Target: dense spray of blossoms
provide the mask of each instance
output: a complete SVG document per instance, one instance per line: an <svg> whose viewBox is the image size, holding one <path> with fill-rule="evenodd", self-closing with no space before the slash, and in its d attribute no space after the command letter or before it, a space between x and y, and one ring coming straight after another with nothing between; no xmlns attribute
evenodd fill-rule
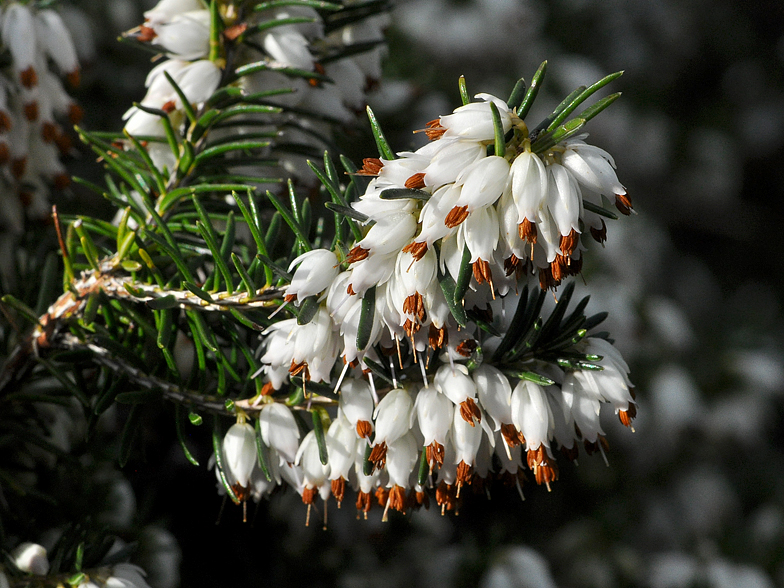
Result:
<svg viewBox="0 0 784 588"><path fill-rule="evenodd" d="M304 3L293 2L258 10L228 4L219 10L222 30L217 31L207 4L201 0L162 0L145 14L145 22L126 35L158 50L169 58L152 69L146 81L147 93L140 103L127 111L125 129L130 135L160 138L147 147L157 167L172 170L177 158L164 140L165 130L160 112L166 113L175 129L186 121L183 100L165 74L169 74L191 105L201 108L220 86L229 83L249 102L285 109L280 113L273 109L235 116L233 128L212 133L213 139L240 134L274 138L276 144L312 146L315 136L329 137L333 123L351 124L365 105L365 92L376 85L380 74L383 32L388 22L388 14L380 12L338 27L325 26L323 14ZM271 143L261 155L276 162L272 165L248 165L239 163L230 167L232 172L261 178L311 177L303 156L294 150L277 150ZM211 45L211 34L219 34L224 48L232 51L230 56ZM228 65L240 73L245 66L254 70L231 79L225 70ZM364 45L361 52L346 51L359 43ZM299 114L287 112L295 107Z"/></svg>
<svg viewBox="0 0 784 588"><path fill-rule="evenodd" d="M606 206L613 205L623 214L631 213L631 200L616 175L612 156L575 133L563 133L561 140L541 139L543 128L531 133L515 107L492 95L478 94L477 99L426 125L430 142L416 151L366 160L353 177L366 179L366 188L346 214L358 221L359 237L345 249L311 249L291 261L283 308L290 305L298 309L299 318L281 319L265 330L261 350L263 393L246 408L261 411L261 440L266 449L265 468L250 463L252 430L243 414L225 437L223 462L236 498L270 492L281 477L291 480L307 505L332 494L341 505L348 485L357 492L356 507L366 514L376 500L385 510L403 510L429 504L428 488L435 488L435 499L443 512L457 509L466 486L484 494L495 479L522 490L528 469L537 483L548 486L560 477L556 456L574 461L581 443L588 454L608 447L599 419L601 405L610 404L623 424L630 427L637 409L626 363L611 343L593 329L604 317L584 317L586 299L565 317L575 284L569 282L549 317L538 317L548 292L581 270L587 236L601 244L606 238L605 218L617 218ZM275 393L290 381L312 400L337 397L337 412L330 421L321 408L318 427L301 437L292 408L275 401ZM274 408L278 430L271 436L269 422Z"/></svg>
<svg viewBox="0 0 784 588"><path fill-rule="evenodd" d="M73 41L58 12L51 8L38 8L32 3L5 2L0 13L0 44L10 57L10 64L1 71L0 78L0 187L3 194L0 216L0 230L18 234L22 232L25 217L39 219L50 215L49 196L51 188L64 189L71 181L60 159L71 152L71 140L66 129L81 119L82 111L65 90L67 85L74 89L80 82L80 69Z"/></svg>

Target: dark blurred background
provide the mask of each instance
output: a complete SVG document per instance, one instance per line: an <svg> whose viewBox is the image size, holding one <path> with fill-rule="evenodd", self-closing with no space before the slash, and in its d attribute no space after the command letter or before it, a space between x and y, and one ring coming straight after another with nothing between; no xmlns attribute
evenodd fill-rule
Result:
<svg viewBox="0 0 784 588"><path fill-rule="evenodd" d="M245 525L237 508L228 505L216 525L221 505L211 472L187 465L175 440L170 417L149 423L146 453L123 470L136 493L128 525L152 525L176 565L179 544L182 586L447 586L616 587L770 587L784 584L784 368L781 294L784 287L784 257L777 248L784 226L784 5L780 1L735 2L731 0L553 0L398 0L392 13L386 76L371 102L395 150L421 146L423 137L411 132L459 105L457 78L465 74L470 93L489 92L506 98L518 76L529 78L545 58L549 64L544 88L530 118L542 117L574 88L622 68L626 73L609 88L624 96L588 125L591 142L611 152L639 215L609 223L606 247L593 246L580 288L592 296L589 310L611 312L607 325L630 364L640 407L633 434L608 413L605 428L611 447L608 469L599 456L581 457L579 467L564 463L552 492L529 484L524 503L513 489L494 487L491 500L468 496L458 517L425 510L381 524L379 511L368 522L356 520L352 504L330 512L329 530L304 526L305 508L291 491L263 502ZM84 83L76 96L87 112L83 125L94 130L119 130L123 111L142 96L150 56L115 42L119 33L140 23L142 10L153 4L122 0L75 2L72 24L83 27ZM376 154L367 126L361 118L340 143L355 160ZM86 151L69 165L72 172L100 183L101 171ZM75 190L76 198L62 205L80 208L88 197ZM204 451L199 461L207 463L208 441L193 430ZM88 205L111 216L107 203L88 201Z"/></svg>

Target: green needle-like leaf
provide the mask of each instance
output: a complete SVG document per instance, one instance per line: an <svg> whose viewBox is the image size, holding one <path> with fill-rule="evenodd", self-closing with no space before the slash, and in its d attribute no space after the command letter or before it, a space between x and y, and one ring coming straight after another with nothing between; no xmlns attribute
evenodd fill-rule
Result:
<svg viewBox="0 0 784 588"><path fill-rule="evenodd" d="M470 103L470 97L467 88L465 77L461 75L459 79L459 90L462 103L464 106Z"/></svg>
<svg viewBox="0 0 784 588"><path fill-rule="evenodd" d="M589 87L585 88L566 105L549 125L547 128L548 131L554 129L559 125L582 103L601 88L623 75L623 70L609 75L596 82Z"/></svg>
<svg viewBox="0 0 784 588"><path fill-rule="evenodd" d="M396 159L395 154L389 145L385 136L371 108L368 106L366 110L371 126L371 128L381 159L392 160Z"/></svg>
<svg viewBox="0 0 784 588"><path fill-rule="evenodd" d="M462 306L464 298L470 285L470 281L473 274L473 268L470 262L471 257L471 253L467 245L466 245L463 252L458 276L455 287L454 300L455 303Z"/></svg>
<svg viewBox="0 0 784 588"><path fill-rule="evenodd" d="M490 106L494 129L494 145L495 155L499 157L505 157L506 145L504 136L504 132L499 110L495 103L489 102Z"/></svg>
<svg viewBox="0 0 784 588"><path fill-rule="evenodd" d="M328 455L324 431L324 424L322 420L322 411L317 408L312 408L311 413L314 434L316 438L318 449L320 462L324 465L328 465Z"/></svg>
<svg viewBox="0 0 784 588"><path fill-rule="evenodd" d="M184 411L182 405L178 403L175 407L175 423L177 436L185 457L193 466L199 466L199 462L191 453L187 446L183 429Z"/></svg>
<svg viewBox="0 0 784 588"><path fill-rule="evenodd" d="M218 415L214 415L213 420L213 426L212 437L213 449L216 461L216 469L221 483L226 491L228 496L235 504L239 504L240 502L225 473L223 461L222 444L222 440L220 432L220 423Z"/></svg>
<svg viewBox="0 0 784 588"><path fill-rule="evenodd" d="M362 304L356 342L358 351L363 351L369 344L375 319L376 290L376 286L373 286L366 291L362 300Z"/></svg>
<svg viewBox="0 0 784 588"><path fill-rule="evenodd" d="M517 111L517 115L524 120L535 100L546 73L547 61L544 61L535 73L522 101Z"/></svg>

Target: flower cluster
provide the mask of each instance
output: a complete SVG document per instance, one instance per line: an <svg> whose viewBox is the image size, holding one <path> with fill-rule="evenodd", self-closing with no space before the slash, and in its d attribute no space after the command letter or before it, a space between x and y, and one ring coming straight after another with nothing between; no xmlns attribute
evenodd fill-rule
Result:
<svg viewBox="0 0 784 588"><path fill-rule="evenodd" d="M0 224L2 228L13 233L22 233L24 217L41 218L49 215L48 197L50 188L62 189L69 184L69 175L59 158L71 152L71 139L60 124L63 120L75 125L81 119L82 111L65 90L63 79L73 88L79 84L80 70L73 41L59 14L51 8L36 8L32 3L10 2L0 12L0 38L3 50L10 54L10 67L4 69L0 81L0 178L4 194Z"/></svg>
<svg viewBox="0 0 784 588"><path fill-rule="evenodd" d="M284 113L259 111L234 117L233 134L274 137L278 144L313 144L314 135L329 136L329 125L335 122L350 123L365 105L365 91L374 86L380 74L380 46L342 57L341 52L354 45L372 46L383 42L383 31L388 18L385 12L353 21L343 26L326 28L321 14L306 3L293 2L258 10L228 5L221 12L219 26L202 0L161 0L154 8L146 12L144 24L130 32L129 36L158 50L169 58L151 70L146 82L148 90L141 104L144 108L133 107L125 113L125 130L133 136L159 137L161 141L148 144L150 154L158 168L174 168L175 156L164 141L165 131L160 112L167 113L175 129L185 120L182 99L164 73L168 74L191 104L200 107L223 82L238 88L244 102L284 107ZM264 155L274 157L289 176L307 176L309 171L302 156L274 152L271 146ZM234 172L257 177L279 177L281 172L276 168L236 165ZM221 36L223 51L216 51L210 40L218 26L222 27ZM286 114L285 109L298 108L299 115ZM240 74L244 66L253 72ZM303 118L303 111L315 115Z"/></svg>
<svg viewBox="0 0 784 588"><path fill-rule="evenodd" d="M348 214L366 226L351 248L311 249L292 260L284 305L298 307L299 317L276 321L266 331L262 351L264 391L248 408L260 410L258 435L242 416L225 437L223 462L226 481L239 499L264 495L285 479L309 505L332 494L340 505L348 485L357 491L357 508L367 514L375 497L383 508L403 511L429 502L427 488L435 487L435 499L443 511L457 509L463 486L487 492L493 479L502 479L520 490L528 468L539 485L558 480L557 454L574 461L581 443L588 454L605 451L606 443L599 418L602 404L611 404L622 423L630 427L637 409L626 363L610 342L590 330L598 323L581 315L587 299L566 319L563 314L574 287L570 283L546 323L537 318L547 291L581 269L584 231L601 243L606 237L607 201L629 215L630 199L617 178L610 154L573 136L542 149L513 108L492 95L480 94L478 100L430 123L425 131L432 141L415 152L399 153L397 158L367 159L356 175L373 177ZM336 414L302 438L292 410L273 397L290 380L307 393L337 397ZM527 280L532 273L538 277L539 287L528 300ZM263 469L256 459L256 438L267 453Z"/></svg>

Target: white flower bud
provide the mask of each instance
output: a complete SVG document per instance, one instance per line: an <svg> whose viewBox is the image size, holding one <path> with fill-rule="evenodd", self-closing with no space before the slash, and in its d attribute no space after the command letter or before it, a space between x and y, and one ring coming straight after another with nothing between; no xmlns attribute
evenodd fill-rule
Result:
<svg viewBox="0 0 784 588"><path fill-rule="evenodd" d="M465 140L482 141L494 139L494 128L490 102L494 102L499 111L504 133L511 129L511 118L507 104L502 100L488 94L478 94L474 96L485 101L470 103L454 110L453 114L440 117L440 125L447 129L443 137L455 136Z"/></svg>
<svg viewBox="0 0 784 588"><path fill-rule="evenodd" d="M341 478L348 479L350 470L354 464L357 448L359 440L351 423L342 416L338 416L331 424L326 436L326 443L328 451L330 468L329 479L334 480Z"/></svg>
<svg viewBox="0 0 784 588"><path fill-rule="evenodd" d="M548 188L547 205L561 235L569 235L572 230L580 232L579 221L581 209L581 198L579 188L575 180L565 168L556 162L548 166Z"/></svg>
<svg viewBox="0 0 784 588"><path fill-rule="evenodd" d="M49 563L47 557L47 551L43 546L29 542L25 542L16 547L10 554L11 559L16 567L23 572L41 576L45 576L49 570Z"/></svg>
<svg viewBox="0 0 784 588"><path fill-rule="evenodd" d="M296 455L296 464L301 466L304 484L309 488L317 488L322 486L327 479L331 466L322 464L320 459L318 443L315 431L311 430L303 439Z"/></svg>

